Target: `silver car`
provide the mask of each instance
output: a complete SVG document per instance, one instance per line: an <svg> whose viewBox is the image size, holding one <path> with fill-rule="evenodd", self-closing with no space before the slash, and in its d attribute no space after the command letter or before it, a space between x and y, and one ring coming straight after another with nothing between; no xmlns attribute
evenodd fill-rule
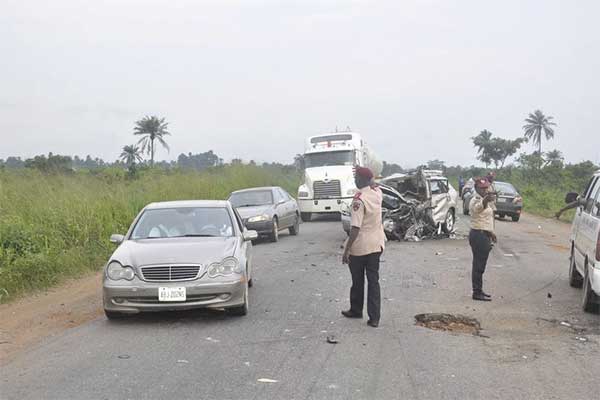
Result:
<svg viewBox="0 0 600 400"><path fill-rule="evenodd" d="M197 308L213 308L226 309L235 315L245 315L248 311L248 289L252 284L252 241L258 237L256 232L245 229L240 217L228 201L176 201L148 204L135 219L126 235L111 235L111 242L119 244L106 265L103 280L103 304L106 316L110 319L145 311L179 310Z"/></svg>

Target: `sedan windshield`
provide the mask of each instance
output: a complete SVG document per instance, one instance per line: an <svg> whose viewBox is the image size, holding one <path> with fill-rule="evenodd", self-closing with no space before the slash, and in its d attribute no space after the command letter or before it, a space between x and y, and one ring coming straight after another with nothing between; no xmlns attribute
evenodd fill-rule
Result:
<svg viewBox="0 0 600 400"><path fill-rule="evenodd" d="M353 166L355 163L354 151L335 151L331 152L310 153L304 155L305 168L328 166L344 166L342 165Z"/></svg>
<svg viewBox="0 0 600 400"><path fill-rule="evenodd" d="M132 240L141 239L150 239L180 237L229 237L233 235L232 221L229 212L226 208L190 207L183 208L155 209L145 210L135 227L131 236Z"/></svg>
<svg viewBox="0 0 600 400"><path fill-rule="evenodd" d="M271 190L258 190L254 191L249 191L243 192L233 193L229 199L231 203L235 208L270 205L274 203L273 199L273 195Z"/></svg>
<svg viewBox="0 0 600 400"><path fill-rule="evenodd" d="M508 195L516 195L517 193L516 189L510 184L509 183L501 182L494 182L494 187L498 193Z"/></svg>

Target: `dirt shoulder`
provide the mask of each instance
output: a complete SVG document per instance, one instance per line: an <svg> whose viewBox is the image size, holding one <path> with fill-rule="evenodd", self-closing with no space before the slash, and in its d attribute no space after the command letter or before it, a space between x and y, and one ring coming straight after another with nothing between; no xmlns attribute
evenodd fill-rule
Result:
<svg viewBox="0 0 600 400"><path fill-rule="evenodd" d="M26 296L14 302L0 305L0 365L8 361L19 352L47 337L57 334L67 329L72 328L94 319L102 314L101 293L101 273L96 273L82 278L69 281L62 285L44 292Z"/></svg>

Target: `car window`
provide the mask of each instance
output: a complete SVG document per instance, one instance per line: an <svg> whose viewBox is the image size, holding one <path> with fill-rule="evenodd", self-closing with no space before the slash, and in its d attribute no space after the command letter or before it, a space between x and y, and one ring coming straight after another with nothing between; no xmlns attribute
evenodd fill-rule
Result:
<svg viewBox="0 0 600 400"><path fill-rule="evenodd" d="M590 180L586 186L585 190L583 192L582 198L587 198L590 196L588 196L591 191L590 189L592 188L596 178L594 175Z"/></svg>
<svg viewBox="0 0 600 400"><path fill-rule="evenodd" d="M274 190L274 194L275 204L281 203L280 202L285 199L284 198L282 195L281 191L277 188Z"/></svg>
<svg viewBox="0 0 600 400"><path fill-rule="evenodd" d="M498 194L511 195L516 195L517 193L516 189L511 184L503 182L496 182L495 181L494 186L495 189Z"/></svg>
<svg viewBox="0 0 600 400"><path fill-rule="evenodd" d="M284 190L282 188L278 188L279 191L282 197L285 201L289 201L292 200L290 195Z"/></svg>
<svg viewBox="0 0 600 400"><path fill-rule="evenodd" d="M600 217L600 190L598 190L592 211L592 215L599 217Z"/></svg>
<svg viewBox="0 0 600 400"><path fill-rule="evenodd" d="M131 235L131 239L135 240L140 239L151 239L181 237L205 236L214 237L228 237L233 236L234 231L231 216L226 208L206 207L181 207L179 208L157 209L151 209L144 211L136 225Z"/></svg>
<svg viewBox="0 0 600 400"><path fill-rule="evenodd" d="M431 180L430 182L431 194L434 195L446 193L448 192L448 187L445 181L437 180Z"/></svg>
<svg viewBox="0 0 600 400"><path fill-rule="evenodd" d="M596 181L591 187L589 191L589 194L586 199L585 211L589 213L596 214L592 212L594 207L596 204L596 199L600 190L600 180L596 179Z"/></svg>

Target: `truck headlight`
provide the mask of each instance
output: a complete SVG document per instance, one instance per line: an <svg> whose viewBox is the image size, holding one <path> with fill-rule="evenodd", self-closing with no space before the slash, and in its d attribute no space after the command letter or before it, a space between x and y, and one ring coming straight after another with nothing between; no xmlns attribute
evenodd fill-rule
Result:
<svg viewBox="0 0 600 400"><path fill-rule="evenodd" d="M120 280L124 279L129 281L134 279L135 274L133 268L126 266L122 266L118 261L111 261L107 267L107 276L112 280Z"/></svg>
<svg viewBox="0 0 600 400"><path fill-rule="evenodd" d="M352 189L347 190L346 194L349 196L354 196L357 192L358 190L356 188L352 188Z"/></svg>
<svg viewBox="0 0 600 400"><path fill-rule="evenodd" d="M256 222L261 222L270 220L270 218L268 215L264 214L262 215L251 217L247 221L251 223Z"/></svg>
<svg viewBox="0 0 600 400"><path fill-rule="evenodd" d="M229 257L220 262L211 264L208 269L208 274L210 278L214 278L218 276L227 276L231 275L235 273L240 275L243 271L237 259L233 257Z"/></svg>
<svg viewBox="0 0 600 400"><path fill-rule="evenodd" d="M309 197L309 193L306 191L299 191L298 193L298 197L301 198L307 198Z"/></svg>

